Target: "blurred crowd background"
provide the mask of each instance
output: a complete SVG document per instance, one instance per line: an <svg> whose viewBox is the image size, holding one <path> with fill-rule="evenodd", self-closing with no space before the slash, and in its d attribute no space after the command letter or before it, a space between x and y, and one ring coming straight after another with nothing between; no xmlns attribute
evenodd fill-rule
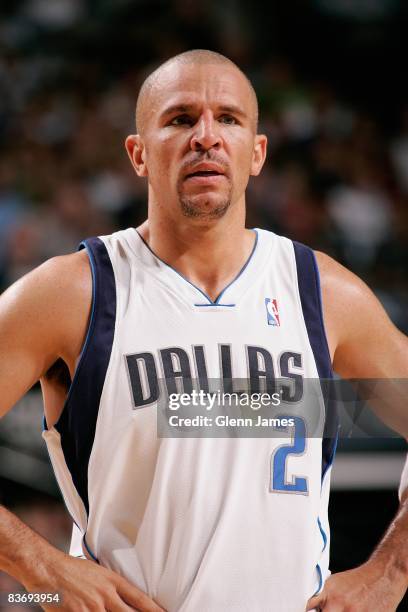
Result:
<svg viewBox="0 0 408 612"><path fill-rule="evenodd" d="M73 251L84 237L106 233L142 222L146 215L146 183L134 175L123 146L126 135L133 132L135 100L141 83L150 71L174 54L193 48L209 48L229 56L248 74L258 94L260 106L260 130L269 137L268 160L261 176L251 181L248 193L248 226L263 226L327 252L366 279L398 326L408 333L408 284L405 276L408 260L408 91L404 58L408 56L407 28L408 4L402 0L296 0L267 2L236 0L198 2L191 0L15 0L0 4L0 290L49 257ZM52 501L55 491L42 489L50 497L31 506L33 523L42 527L37 508L48 509L45 533L53 524L55 541L67 536L67 523L62 529ZM20 477L21 488L3 471L0 501L27 506L25 493L30 484Z"/></svg>
<svg viewBox="0 0 408 612"><path fill-rule="evenodd" d="M81 239L139 223L146 215L146 184L134 175L123 147L124 136L134 131L134 107L139 86L148 73L168 57L189 48L211 48L230 56L248 73L258 93L261 112L260 129L269 136L268 161L260 178L250 182L248 225L270 228L328 252L366 278L398 325L408 331L408 297L405 271L408 259L408 101L403 59L406 46L403 27L407 6L395 0L318 0L281 3L211 2L140 0L16 0L1 6L0 45L0 284L3 288L48 257L75 250Z"/></svg>

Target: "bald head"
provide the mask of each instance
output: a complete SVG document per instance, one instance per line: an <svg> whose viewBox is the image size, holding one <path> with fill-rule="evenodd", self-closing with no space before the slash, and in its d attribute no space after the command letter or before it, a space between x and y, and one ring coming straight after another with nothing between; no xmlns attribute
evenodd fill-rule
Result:
<svg viewBox="0 0 408 612"><path fill-rule="evenodd" d="M207 65L223 65L235 69L242 77L248 90L251 100L254 127L254 131L256 132L258 120L258 105L256 93L249 79L236 64L226 57L216 52L208 50L197 49L182 53L171 58L162 64L152 73L147 77L141 86L137 100L136 109L136 129L138 134L143 134L146 124L147 112L151 107L151 99L155 91L160 89L161 82L165 74L175 67L190 66L195 65L200 66Z"/></svg>

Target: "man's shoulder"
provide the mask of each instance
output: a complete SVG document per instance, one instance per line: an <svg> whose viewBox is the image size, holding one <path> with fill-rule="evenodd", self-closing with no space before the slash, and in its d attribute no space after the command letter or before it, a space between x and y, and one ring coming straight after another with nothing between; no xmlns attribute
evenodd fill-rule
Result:
<svg viewBox="0 0 408 612"><path fill-rule="evenodd" d="M11 320L25 322L28 326L31 321L46 321L50 326L70 320L84 312L85 313L92 298L92 277L88 257L85 251L51 258L21 278L4 292L0 301L0 316Z"/></svg>
<svg viewBox="0 0 408 612"><path fill-rule="evenodd" d="M342 375L350 375L351 370L344 368L344 363L351 360L351 347L360 337L362 343L367 343L369 338L382 330L387 333L391 333L392 325L377 298L364 281L331 257L321 252L315 252L316 258L319 270L325 326L328 337L332 355L335 355L335 370ZM347 348L343 356L337 349L342 346Z"/></svg>
<svg viewBox="0 0 408 612"><path fill-rule="evenodd" d="M22 286L28 285L33 290L45 295L56 296L60 295L68 299L70 295L75 296L92 290L92 278L90 265L88 256L85 249L71 254L56 256L46 261L20 280Z"/></svg>
<svg viewBox="0 0 408 612"><path fill-rule="evenodd" d="M21 278L4 292L0 298L0 356L11 370L21 368L24 372L16 383L16 389L10 389L0 408L0 413L6 411L21 394L45 374L56 361L61 358L73 373L76 361L84 341L91 309L92 297L92 277L86 253L79 252L71 255L61 256L50 259Z"/></svg>
<svg viewBox="0 0 408 612"><path fill-rule="evenodd" d="M319 251L314 251L319 271L320 280L323 291L328 292L333 299L338 303L344 300L363 298L370 291L366 284L355 274L330 256L323 252Z"/></svg>
<svg viewBox="0 0 408 612"><path fill-rule="evenodd" d="M55 256L47 260L36 269L42 273L47 274L67 274L75 272L79 273L83 273L90 269L88 256L85 249L80 250L69 254Z"/></svg>

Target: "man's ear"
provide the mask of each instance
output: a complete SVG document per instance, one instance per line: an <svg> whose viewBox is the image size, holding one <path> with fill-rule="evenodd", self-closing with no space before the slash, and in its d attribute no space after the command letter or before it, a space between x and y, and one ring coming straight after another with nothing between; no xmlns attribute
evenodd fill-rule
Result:
<svg viewBox="0 0 408 612"><path fill-rule="evenodd" d="M255 139L254 148L251 166L251 170L250 174L253 176L258 176L260 173L266 158L267 146L267 137L264 135L256 135Z"/></svg>
<svg viewBox="0 0 408 612"><path fill-rule="evenodd" d="M125 147L131 162L138 176L143 177L148 175L146 163L146 152L144 144L140 134L130 135L126 138L125 143Z"/></svg>

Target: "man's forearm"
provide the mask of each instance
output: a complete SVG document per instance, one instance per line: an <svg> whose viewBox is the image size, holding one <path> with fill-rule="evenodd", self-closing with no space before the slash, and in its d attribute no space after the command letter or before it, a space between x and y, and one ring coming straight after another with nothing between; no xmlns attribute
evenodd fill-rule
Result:
<svg viewBox="0 0 408 612"><path fill-rule="evenodd" d="M322 591L309 599L305 610L352 610L374 610L378 612L388 612L395 611L403 598L408 586L408 493L402 498L399 510L379 544L369 559L359 567L332 575L326 582Z"/></svg>
<svg viewBox="0 0 408 612"><path fill-rule="evenodd" d="M399 509L397 513L380 542L372 554L369 561L380 565L383 569L385 575L392 579L394 579L408 587L408 491L405 491L401 498Z"/></svg>
<svg viewBox="0 0 408 612"><path fill-rule="evenodd" d="M52 558L63 554L36 533L5 508L0 505L0 569L12 576L29 590L47 582L47 568L52 562Z"/></svg>
<svg viewBox="0 0 408 612"><path fill-rule="evenodd" d="M136 609L142 612L166 612L147 595L120 575L91 561L72 557L55 548L3 507L0 505L0 570L4 570L25 586L28 591L43 591L60 593L63 599L64 610L72 611L81 610L111 610Z"/></svg>

